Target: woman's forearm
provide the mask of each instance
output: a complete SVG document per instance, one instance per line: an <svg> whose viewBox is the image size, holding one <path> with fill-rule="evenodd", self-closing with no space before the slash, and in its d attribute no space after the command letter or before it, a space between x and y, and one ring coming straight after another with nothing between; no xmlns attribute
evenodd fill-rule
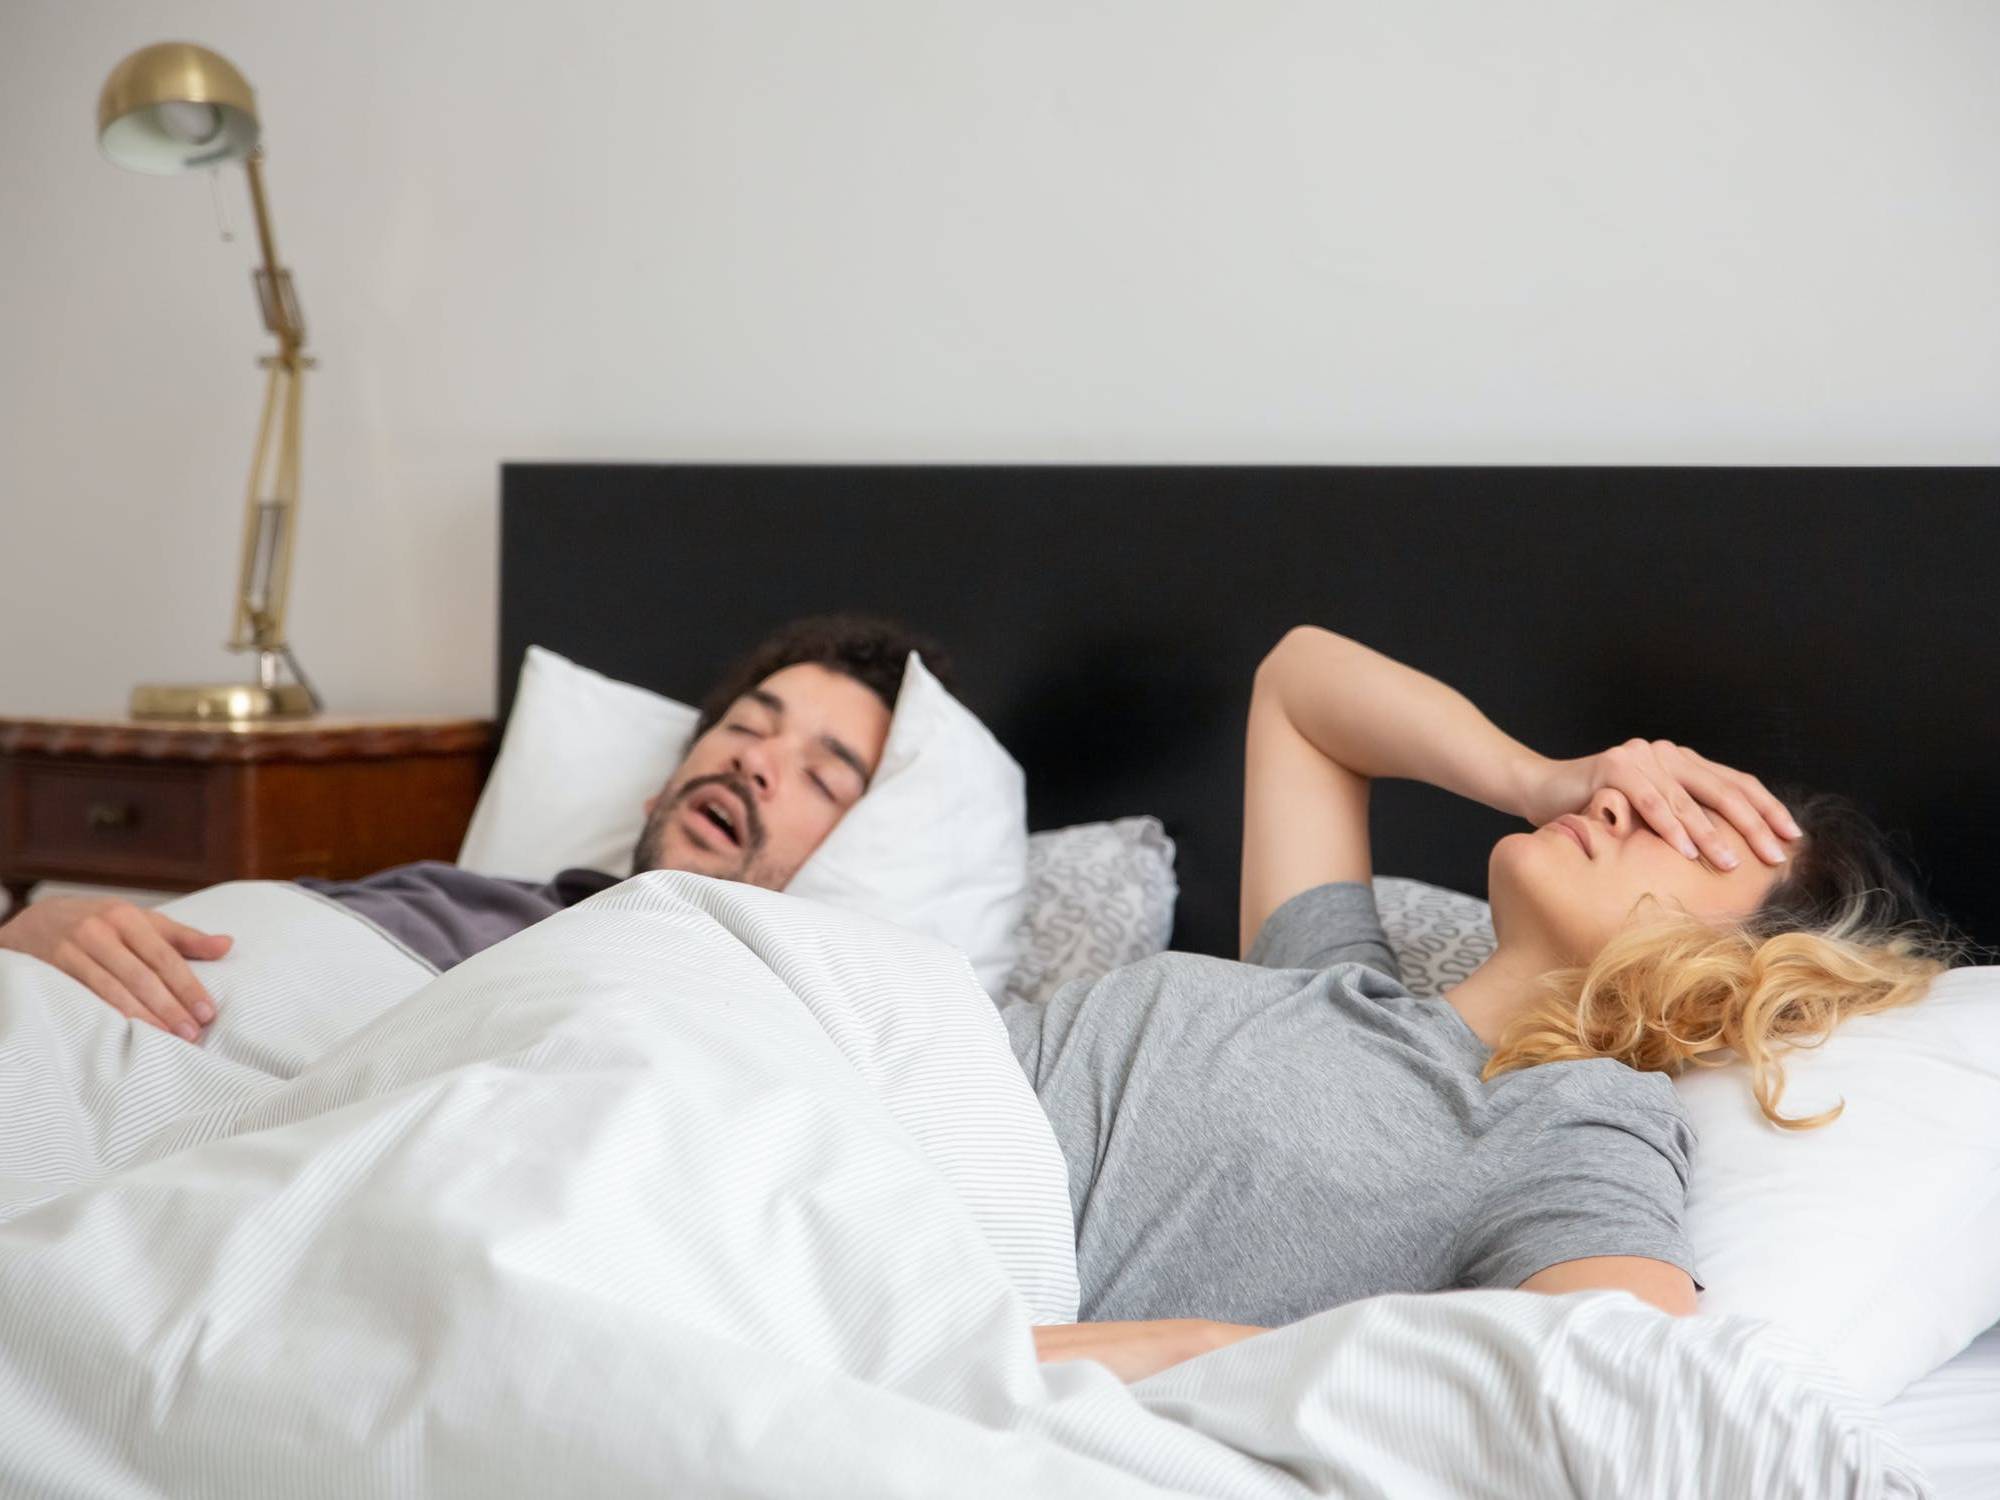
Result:
<svg viewBox="0 0 2000 1500"><path fill-rule="evenodd" d="M1334 763L1369 779L1394 777L1422 781L1511 814L1524 816L1524 794L1533 775L1547 764L1544 758L1503 732L1462 694L1433 678L1350 639L1317 627L1301 626L1290 631L1269 654L1257 673L1256 693L1271 695L1300 735Z"/></svg>
<svg viewBox="0 0 2000 1500"><path fill-rule="evenodd" d="M1261 1326L1226 1324L1200 1319L1177 1319L1038 1326L1032 1330L1038 1359L1045 1364L1086 1358L1103 1364L1128 1384L1176 1364L1270 1330Z"/></svg>

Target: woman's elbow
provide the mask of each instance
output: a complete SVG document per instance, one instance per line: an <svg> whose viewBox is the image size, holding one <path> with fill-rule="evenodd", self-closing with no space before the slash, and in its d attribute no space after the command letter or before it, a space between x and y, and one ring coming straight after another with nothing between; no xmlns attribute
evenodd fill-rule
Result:
<svg viewBox="0 0 2000 1500"><path fill-rule="evenodd" d="M1283 673L1298 658L1324 653L1329 642L1339 642L1344 639L1328 629L1310 624L1300 624L1292 627L1266 652L1257 670L1256 679L1259 685L1266 685L1270 679Z"/></svg>

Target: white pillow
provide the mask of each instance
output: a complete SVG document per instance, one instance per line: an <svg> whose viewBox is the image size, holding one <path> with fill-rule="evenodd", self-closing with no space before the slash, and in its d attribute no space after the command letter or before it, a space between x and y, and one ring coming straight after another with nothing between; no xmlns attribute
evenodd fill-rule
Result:
<svg viewBox="0 0 2000 1500"><path fill-rule="evenodd" d="M1025 778L1017 763L982 724L938 683L913 650L909 656L885 748L868 792L841 820L786 887L786 893L887 920L962 949L989 995L999 996L1018 953L1016 931L1028 892Z"/></svg>
<svg viewBox="0 0 2000 1500"><path fill-rule="evenodd" d="M962 949L989 992L998 995L1017 954L1015 933L1027 886L1024 778L1018 766L987 730L938 683L912 652L879 767L868 791L795 877L787 892L897 923ZM662 786L679 763L698 718L697 710L642 688L603 676L536 645L529 648L498 758L477 806L457 863L480 874L545 881L564 868L585 867L625 876L644 823L643 803Z"/></svg>
<svg viewBox="0 0 2000 1500"><path fill-rule="evenodd" d="M1884 1402L1955 1354L2000 1318L2000 967L1954 969L1914 1006L1845 1023L1823 1046L1784 1053L1787 1086L1778 1106L1788 1116L1810 1115L1844 1098L1846 1113L1819 1131L1790 1132L1768 1124L1754 1103L1746 1067L1694 1070L1675 1081L1698 1136L1686 1224L1704 1286L1700 1310L1768 1318L1813 1349L1869 1400ZM1411 882L1376 882L1383 919L1413 993L1437 993L1493 949L1490 910L1474 898Z"/></svg>
<svg viewBox="0 0 2000 1500"><path fill-rule="evenodd" d="M545 882L565 868L583 867L621 876L631 873L633 849L644 826L644 802L658 791L681 760L699 715L695 709L644 689L613 680L539 646L529 646L520 674L517 693L496 760L479 799L456 863L485 875Z"/></svg>
<svg viewBox="0 0 2000 1500"><path fill-rule="evenodd" d="M1823 1047L1787 1053L1782 1114L1807 1115L1845 1098L1845 1113L1826 1128L1799 1133L1772 1127L1755 1107L1743 1069L1704 1070L1677 1081L1699 1137L1687 1218L1703 1282L1702 1310L1768 1317L1816 1350L1867 1399L1883 1403L1952 1356L2000 1318L2000 967L1951 970L1914 1007L1848 1021Z"/></svg>

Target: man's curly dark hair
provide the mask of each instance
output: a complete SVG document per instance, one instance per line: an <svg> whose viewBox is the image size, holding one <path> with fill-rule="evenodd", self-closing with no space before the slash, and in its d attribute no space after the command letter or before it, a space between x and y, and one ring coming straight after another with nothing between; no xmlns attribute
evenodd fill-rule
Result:
<svg viewBox="0 0 2000 1500"><path fill-rule="evenodd" d="M801 618L783 625L735 661L704 697L690 743L709 730L739 697L776 672L798 664L813 663L848 676L868 687L893 712L909 651L919 651L928 670L950 691L955 681L950 661L937 642L887 618L851 613L838 613Z"/></svg>

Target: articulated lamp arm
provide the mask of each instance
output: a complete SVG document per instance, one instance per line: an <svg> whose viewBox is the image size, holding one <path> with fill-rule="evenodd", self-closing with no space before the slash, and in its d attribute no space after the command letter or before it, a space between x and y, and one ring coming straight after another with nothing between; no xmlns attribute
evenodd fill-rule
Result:
<svg viewBox="0 0 2000 1500"><path fill-rule="evenodd" d="M291 275L278 262L262 174L262 150L257 149L244 158L263 263L253 274L264 324L278 338L278 351L260 361L268 372L263 410L247 490L238 590L229 648L259 653L259 677L265 686L275 685L279 657L304 684L284 633L299 497L301 385L303 373L313 362L304 355L305 326Z"/></svg>

